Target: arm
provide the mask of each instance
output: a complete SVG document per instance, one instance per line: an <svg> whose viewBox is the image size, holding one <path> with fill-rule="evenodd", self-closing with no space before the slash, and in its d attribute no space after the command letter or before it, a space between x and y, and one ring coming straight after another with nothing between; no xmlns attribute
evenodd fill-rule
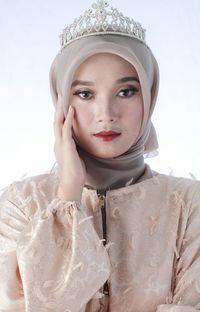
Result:
<svg viewBox="0 0 200 312"><path fill-rule="evenodd" d="M0 306L3 311L15 312L14 311L20 312L25 311L23 291L21 278L17 262L16 251L18 238L24 227L26 226L27 222L26 218L23 212L20 208L21 207L21 203L19 199L15 198L16 205L12 202L12 198L15 192L15 188L11 185L10 189L5 192L1 198L0 203Z"/></svg>
<svg viewBox="0 0 200 312"><path fill-rule="evenodd" d="M190 203L190 210L185 233L182 243L180 252L179 256L175 270L175 285L171 302L171 304L161 305L157 308L156 312L195 312L200 311L200 190L198 182L196 191L193 196Z"/></svg>
<svg viewBox="0 0 200 312"><path fill-rule="evenodd" d="M14 312L23 311L37 311L41 309L52 311L62 312L67 309L75 312L80 310L92 297L109 277L110 271L110 264L107 252L94 229L91 221L91 217L88 218L84 212L82 207L77 205L75 201L67 201L54 198L47 208L38 213L28 222L22 210L23 203L21 203L21 207L15 204L16 198L16 191L12 200L13 192L11 189L8 193L10 199L8 200L5 195L1 202L1 233L0 248L1 252L0 263L0 305L3 310L11 312L14 307Z"/></svg>

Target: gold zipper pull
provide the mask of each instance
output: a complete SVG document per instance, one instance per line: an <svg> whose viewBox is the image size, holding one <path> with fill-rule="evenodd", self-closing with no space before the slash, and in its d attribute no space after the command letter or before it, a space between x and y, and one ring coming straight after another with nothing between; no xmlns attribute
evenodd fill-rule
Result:
<svg viewBox="0 0 200 312"><path fill-rule="evenodd" d="M105 195L101 194L98 194L99 202L99 206L100 208L104 208L105 204Z"/></svg>

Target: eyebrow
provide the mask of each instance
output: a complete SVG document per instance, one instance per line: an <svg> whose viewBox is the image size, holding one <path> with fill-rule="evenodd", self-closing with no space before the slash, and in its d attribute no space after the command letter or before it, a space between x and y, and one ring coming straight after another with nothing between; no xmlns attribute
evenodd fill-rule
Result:
<svg viewBox="0 0 200 312"><path fill-rule="evenodd" d="M81 80L76 80L72 83L71 87L74 87L78 85L91 86L95 85L94 84L93 82ZM117 78L116 83L122 83L131 81L135 81L139 83L139 79L136 77L124 77L119 79L118 80Z"/></svg>
<svg viewBox="0 0 200 312"><path fill-rule="evenodd" d="M128 82L131 81L135 81L139 83L139 79L136 77L125 77L121 78L115 81L118 83Z"/></svg>

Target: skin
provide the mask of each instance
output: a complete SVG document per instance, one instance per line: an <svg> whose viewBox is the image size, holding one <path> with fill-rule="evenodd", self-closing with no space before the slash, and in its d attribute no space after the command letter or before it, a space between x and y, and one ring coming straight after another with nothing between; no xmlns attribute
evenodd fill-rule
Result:
<svg viewBox="0 0 200 312"><path fill-rule="evenodd" d="M73 128L75 137L79 145L94 156L105 158L112 158L120 155L127 151L136 140L140 130L143 114L143 103L141 90L138 76L134 67L124 59L116 55L107 53L100 53L92 56L80 65L75 74L73 82L80 80L90 82L90 85L80 84L72 87L70 97L70 105L74 107L75 111L75 117L73 123ZM113 130L121 133L120 136L111 141L104 141L100 138L95 137L94 134L103 130ZM135 80L119 83L115 81L125 77L135 77L138 81Z"/></svg>
<svg viewBox="0 0 200 312"><path fill-rule="evenodd" d="M74 200L80 203L86 176L86 168L84 163L77 152L75 140L87 151L95 156L103 158L114 158L126 152L136 141L141 127L143 115L143 104L141 88L136 70L131 64L117 55L106 53L100 53L92 56L85 61L80 65L75 73L71 88L69 100L69 110L65 119L63 110L64 104L61 95L58 96L58 103L55 115L54 125L55 141L54 149L58 167L58 172L59 184L57 194L58 197L65 200ZM104 140L93 135L103 130L110 130L120 132L120 136L111 141L102 141ZM129 77L127 81L117 81L125 77ZM85 82L80 85L80 80Z"/></svg>

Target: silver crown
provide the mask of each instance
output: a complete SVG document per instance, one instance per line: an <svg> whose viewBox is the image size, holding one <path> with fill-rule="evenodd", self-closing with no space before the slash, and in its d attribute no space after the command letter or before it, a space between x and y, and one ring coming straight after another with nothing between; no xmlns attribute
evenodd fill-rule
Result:
<svg viewBox="0 0 200 312"><path fill-rule="evenodd" d="M108 9L109 5L108 1L98 0L92 4L92 9L86 10L79 18L74 20L73 23L66 27L63 32L60 36L61 50L74 40L84 37L87 37L93 35L112 34L116 34L136 38L144 42L145 42L145 30L140 23L138 23L128 17L125 16L115 8L111 7Z"/></svg>

